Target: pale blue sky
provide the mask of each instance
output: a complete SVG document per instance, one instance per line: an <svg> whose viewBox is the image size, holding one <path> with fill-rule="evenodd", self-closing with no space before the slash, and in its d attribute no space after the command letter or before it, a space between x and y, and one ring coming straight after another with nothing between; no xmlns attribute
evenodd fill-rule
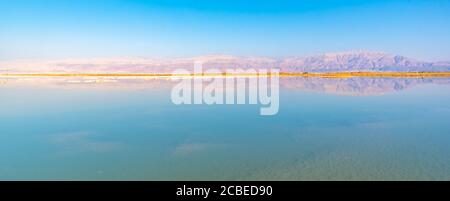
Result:
<svg viewBox="0 0 450 201"><path fill-rule="evenodd" d="M127 1L111 0L90 1L86 0L14 0L0 0L0 59L35 59L101 57L132 56L161 57L180 57L210 54L226 54L250 56L299 56L319 53L352 50L367 50L384 51L426 60L450 60L450 1L384 0L336 0L314 1L253 0L245 1L230 0L226 1L191 0L173 1L163 0L147 1L131 0Z"/></svg>

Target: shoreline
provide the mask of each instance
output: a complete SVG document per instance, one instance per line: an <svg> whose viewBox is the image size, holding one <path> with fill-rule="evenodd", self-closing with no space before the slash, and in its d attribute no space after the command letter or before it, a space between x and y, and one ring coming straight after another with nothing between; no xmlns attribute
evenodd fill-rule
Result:
<svg viewBox="0 0 450 201"><path fill-rule="evenodd" d="M164 78L171 77L243 77L262 76L257 74L228 74L224 73L218 74L180 74L158 73L0 73L0 78L3 77L166 77ZM434 77L450 77L450 72L325 72L321 73L305 72L280 72L279 75L281 77L311 77L334 78L368 77L380 77L403 78L411 78ZM265 76L271 76L269 73Z"/></svg>

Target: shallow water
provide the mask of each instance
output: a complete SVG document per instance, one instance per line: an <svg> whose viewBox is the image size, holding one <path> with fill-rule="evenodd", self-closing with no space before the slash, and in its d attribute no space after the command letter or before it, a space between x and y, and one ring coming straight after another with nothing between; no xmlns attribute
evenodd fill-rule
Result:
<svg viewBox="0 0 450 201"><path fill-rule="evenodd" d="M281 78L280 83L280 108L278 114L273 116L259 116L260 105L175 105L171 102L170 93L173 82L164 80L137 79L48 78L18 79L18 78L0 79L0 180L450 180L450 103L450 79L393 79L371 78L332 79L316 78Z"/></svg>

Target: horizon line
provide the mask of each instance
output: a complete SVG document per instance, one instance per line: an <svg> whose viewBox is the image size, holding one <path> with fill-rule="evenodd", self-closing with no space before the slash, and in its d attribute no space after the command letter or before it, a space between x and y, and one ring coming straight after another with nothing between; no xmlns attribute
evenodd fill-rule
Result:
<svg viewBox="0 0 450 201"><path fill-rule="evenodd" d="M153 77L162 77L166 78L177 77L193 77L197 78L202 77L232 77L277 76L271 73L260 74L258 73L253 74L249 73L212 73L190 74L181 74L159 73L0 73L0 78L3 77ZM279 72L278 76L282 77L313 77L336 78L363 77L408 77L412 78L433 77L450 77L450 71L440 72L385 72L363 71L356 71L354 72Z"/></svg>

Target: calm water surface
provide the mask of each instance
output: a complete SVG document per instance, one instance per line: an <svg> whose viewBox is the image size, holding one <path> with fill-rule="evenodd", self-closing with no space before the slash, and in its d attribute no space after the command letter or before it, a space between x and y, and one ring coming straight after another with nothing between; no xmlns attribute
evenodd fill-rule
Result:
<svg viewBox="0 0 450 201"><path fill-rule="evenodd" d="M0 80L0 180L331 180L450 180L450 79L392 79L370 78L334 79L308 78L281 78L280 112L274 116L259 116L260 105L173 105L170 99L171 82L163 80L99 80L80 78L47 78L21 79L12 78Z"/></svg>

